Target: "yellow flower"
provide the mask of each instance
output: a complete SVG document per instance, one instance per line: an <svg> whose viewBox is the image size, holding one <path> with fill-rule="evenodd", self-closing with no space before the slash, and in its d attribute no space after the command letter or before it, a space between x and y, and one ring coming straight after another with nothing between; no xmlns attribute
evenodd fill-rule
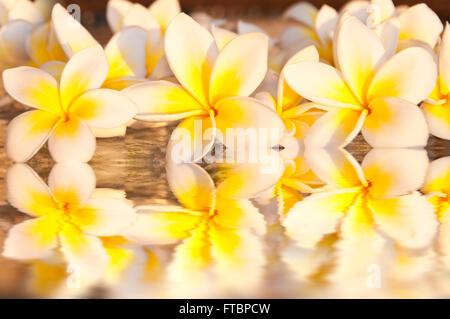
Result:
<svg viewBox="0 0 450 319"><path fill-rule="evenodd" d="M28 160L49 140L49 150L54 160L58 162L67 161L77 161L86 162L90 160L95 150L95 138L90 127L111 128L126 124L136 113L135 105L127 97L116 91L108 89L99 89L105 79L108 72L108 64L102 48L98 46L94 46L79 52L73 56L65 66L62 72L61 79L58 84L53 76L42 70L30 67L20 67L6 70L3 74L5 89L14 99L37 110L25 112L12 120L8 126L7 141L6 147L8 156L16 162L23 162Z"/></svg>
<svg viewBox="0 0 450 319"><path fill-rule="evenodd" d="M426 101L422 105L422 109L428 122L429 127L431 134L443 139L450 140L450 26L447 21L446 26L439 49L439 76L434 90Z"/></svg>
<svg viewBox="0 0 450 319"><path fill-rule="evenodd" d="M133 100L139 108L137 119L148 121L170 121L184 119L178 126L183 143L191 142L183 160L197 160L210 150L217 133L216 128L225 135L226 128L277 128L281 130L283 126L276 113L257 100L248 97L259 85L264 78L267 70L267 59L268 39L264 34L252 33L240 36L231 41L219 52L213 37L208 31L182 12L172 22L166 31L165 42L165 53L171 69L181 85L163 81L143 83L127 88L123 92ZM201 132L196 132L196 123L201 123ZM211 133L207 139L205 132ZM204 148L202 139L206 139Z"/></svg>
<svg viewBox="0 0 450 319"><path fill-rule="evenodd" d="M374 147L404 147L425 146L428 138L428 129L423 115L417 105L427 97L433 89L437 75L436 64L431 54L423 48L413 47L406 49L393 56L386 50L377 35L355 17L350 16L341 23L335 36L335 52L337 69L321 62L304 62L286 66L284 72L288 85L305 98L319 104L335 108L322 117L312 126L305 141L307 146L319 148L327 146L340 147L349 143L362 129L362 133L369 144Z"/></svg>
<svg viewBox="0 0 450 319"><path fill-rule="evenodd" d="M380 149L371 151L365 158L361 167L353 158L343 151L309 150L307 155L313 171L328 184L327 189L312 195L294 205L284 221L287 233L301 247L312 248L328 234L339 233L341 240L340 246L364 245L365 238L378 241L382 238L378 231L391 238L400 246L408 248L420 248L430 244L435 234L437 225L431 205L426 198L415 191L422 186L428 163L426 151L405 149Z"/></svg>
<svg viewBox="0 0 450 319"><path fill-rule="evenodd" d="M246 200L235 200L224 197L215 190L214 184L209 175L200 167L194 164L177 164L169 163L167 169L167 176L170 187L182 206L154 205L149 205L137 207L137 217L134 223L125 230L125 237L142 244L169 244L180 243L176 248L172 262L168 269L168 281L182 283L182 286L192 285L200 290L203 285L214 284L219 289L223 286L230 288L236 288L236 283L247 284L246 288L252 290L252 285L259 283L263 259L260 237L265 231L264 219L250 202Z"/></svg>
<svg viewBox="0 0 450 319"><path fill-rule="evenodd" d="M68 263L77 266L83 277L90 278L98 278L104 274L108 261L108 256L98 236L114 236L133 221L135 215L132 206L121 200L108 198L91 197L95 187L95 177L91 168L85 164L73 163L55 164L49 176L48 187L31 168L23 164L16 164L7 171L7 189L9 202L20 211L34 217L15 226L10 230L4 246L3 255L10 258L21 259L36 259L51 256L59 246Z"/></svg>

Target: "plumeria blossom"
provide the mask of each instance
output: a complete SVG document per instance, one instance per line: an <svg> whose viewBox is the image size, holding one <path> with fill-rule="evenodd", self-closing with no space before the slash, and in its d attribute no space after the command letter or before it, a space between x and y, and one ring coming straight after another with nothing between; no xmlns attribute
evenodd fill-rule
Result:
<svg viewBox="0 0 450 319"><path fill-rule="evenodd" d="M150 20L156 20L162 32L164 32L173 18L181 12L180 4L178 0L155 0L147 9L141 5L124 0L109 0L107 6L106 16L109 25L113 32L118 32L130 23L136 23L135 19L145 18L149 21L141 21L138 23L154 23ZM139 13L144 8L151 16L145 16Z"/></svg>
<svg viewBox="0 0 450 319"><path fill-rule="evenodd" d="M197 291L205 289L214 283L212 287L228 289L236 288L237 283L246 285L246 291L253 291L260 281L261 267L264 262L260 237L265 231L264 218L248 200L235 200L224 197L217 191L211 178L201 167L195 164L176 164L168 162L167 177L171 189L182 206L154 205L136 206L137 214L135 222L128 228L126 237L133 241L145 244L179 244L176 248L172 262L168 269L168 280L176 284L176 289L181 289L185 286L196 287ZM241 289L233 289L237 293L242 293Z"/></svg>
<svg viewBox="0 0 450 319"><path fill-rule="evenodd" d="M300 49L313 44L318 49L321 58L333 64L333 33L339 19L339 14L335 9L327 5L323 5L319 10L311 4L307 2L299 2L289 7L283 15L286 18L296 20L300 25L288 27L284 30L280 36L280 44L282 49L288 51L288 58Z"/></svg>
<svg viewBox="0 0 450 319"><path fill-rule="evenodd" d="M95 176L91 168L85 164L73 163L55 164L50 174L47 186L31 168L23 164L16 164L7 171L7 189L9 202L20 211L34 218L16 225L10 230L4 246L3 255L10 258L21 259L36 259L49 257L53 254L55 249L60 249L69 264L77 265L83 277L91 279L97 278L105 272L109 258L101 240L96 236L114 236L133 221L135 215L132 206L119 199L91 197L95 187Z"/></svg>
<svg viewBox="0 0 450 319"><path fill-rule="evenodd" d="M449 184L450 176L450 157L448 156L434 161L430 164L426 178L422 189L429 201L434 206L434 211L440 224L440 228L439 235L437 239L437 250L441 257L441 261L448 270L450 266L450 248L449 244L450 228L450 188Z"/></svg>
<svg viewBox="0 0 450 319"><path fill-rule="evenodd" d="M450 141L450 26L447 21L445 30L439 48L439 76L435 88L427 100L422 104L422 108L428 123L431 134Z"/></svg>
<svg viewBox="0 0 450 319"><path fill-rule="evenodd" d="M54 2L50 0L38 0L33 2L28 0L0 0L0 70L16 66L27 64L30 60L27 49L27 39L32 33L34 28L48 20L49 12L49 5Z"/></svg>
<svg viewBox="0 0 450 319"><path fill-rule="evenodd" d="M133 100L139 108L137 119L147 121L170 121L184 119L175 131L181 134L173 134L172 143L179 143L185 150L184 155L180 155L182 161L198 160L211 149L217 134L216 128L225 135L226 128L251 128L256 130L260 128L282 128L282 124L275 112L259 101L248 97L259 85L265 77L267 69L268 38L263 34L253 33L242 35L232 40L219 52L213 37L208 31L182 12L174 19L167 29L165 39L165 48L166 56L172 71L181 85L165 81L157 81L137 84L122 91Z"/></svg>
<svg viewBox="0 0 450 319"><path fill-rule="evenodd" d="M372 147L406 147L425 146L428 138L428 128L424 117L417 104L426 99L433 89L437 76L437 67L432 55L425 49L418 47L408 48L392 56L385 48L377 34L354 17L350 16L341 23L335 38L335 61L337 68L318 62L304 62L286 66L284 72L286 80L290 87L303 97L318 104L335 108L313 124L304 143L312 147L340 147L347 144L362 130L362 134Z"/></svg>
<svg viewBox="0 0 450 319"><path fill-rule="evenodd" d="M437 224L433 212L433 208L426 198L417 191L423 183L428 165L426 151L406 149L374 149L366 156L361 166L347 153L340 151L330 152L318 149L309 151L310 163L314 172L328 184L328 189L310 196L294 205L284 221L287 233L300 247L311 248L317 244L327 235L339 232L340 236L339 247L363 245L372 240L380 243L370 249L379 248L384 240L380 233L391 238L399 245L406 248L423 248L430 244L435 233Z"/></svg>
<svg viewBox="0 0 450 319"><path fill-rule="evenodd" d="M120 90L130 85L142 82L155 71L155 69L162 56L161 49L161 38L159 26L156 22L147 24L143 21L138 19L134 19L134 24L131 24L113 36L106 46L105 51L109 66L108 73L102 87ZM54 29L59 43L67 57L71 57L79 51L89 47L99 45L92 35L58 3L53 9L52 16L53 29ZM161 66L162 70L158 73L164 73L165 66ZM135 14L139 15L140 11Z"/></svg>
<svg viewBox="0 0 450 319"><path fill-rule="evenodd" d="M74 55L65 66L58 84L53 76L43 70L30 67L20 67L6 70L3 74L3 79L6 91L16 100L35 109L24 113L13 119L8 126L7 141L7 155L16 162L24 162L30 159L42 146L47 140L50 153L55 161L59 162L70 161L88 162L94 154L96 141L90 127L107 128L113 128L127 123L136 113L136 109L132 101L119 92L108 89L99 89L105 79L108 72L108 63L102 48L97 45L83 50Z"/></svg>
<svg viewBox="0 0 450 319"><path fill-rule="evenodd" d="M398 38L400 47L423 43L433 48L438 43L439 37L443 30L443 25L436 13L432 10L423 2L407 8L401 7L396 8L392 0L372 0L370 1L353 1L348 3L341 11L347 12L357 17L363 22L377 30L379 35L383 38L382 29L387 26L392 30L385 29L385 33L393 32L394 25L386 25L398 18Z"/></svg>

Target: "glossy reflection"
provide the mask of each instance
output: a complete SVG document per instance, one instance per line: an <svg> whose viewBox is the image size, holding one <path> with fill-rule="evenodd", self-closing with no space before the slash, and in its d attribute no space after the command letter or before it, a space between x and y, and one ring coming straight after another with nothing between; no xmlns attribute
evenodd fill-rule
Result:
<svg viewBox="0 0 450 319"><path fill-rule="evenodd" d="M221 191L223 181L235 178L251 183L246 173L252 173L252 178L266 178L255 165L253 171L207 167L191 164L178 165L166 163L164 148L172 130L162 127L130 131L125 139L115 138L100 140L91 168L85 164L58 164L52 167L48 153L39 152L29 166L22 164L11 165L6 172L1 210L3 255L0 262L9 278L0 277L1 294L36 297L87 297L92 296L149 298L170 297L442 297L448 294L447 280L449 269L448 184L450 167L448 155L429 162L425 149L376 149L363 156L355 151L356 158L363 158L361 164L348 152L340 150L307 149L300 156L318 182L311 194L283 186L283 193L279 192L282 179L269 182L270 189L249 199L231 197ZM74 217L88 203L115 203L112 212L121 213L120 226L114 217L89 229L90 218L77 227L81 230L75 238L90 238L85 242L78 241L81 255L73 255L65 248L62 231L58 233L58 240L49 246L22 245L22 239L34 243L55 228L46 224L36 238L31 231L17 240L17 230L49 213L56 219L58 209L76 207ZM441 142L439 147L428 150L432 158L436 158L447 149ZM366 149L358 140L349 149ZM82 259L94 250L96 259ZM28 196L39 191L42 196Z"/></svg>

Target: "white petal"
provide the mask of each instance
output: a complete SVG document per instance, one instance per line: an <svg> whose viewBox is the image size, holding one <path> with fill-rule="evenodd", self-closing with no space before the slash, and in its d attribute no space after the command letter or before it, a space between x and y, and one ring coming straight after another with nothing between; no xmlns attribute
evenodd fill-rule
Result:
<svg viewBox="0 0 450 319"><path fill-rule="evenodd" d="M348 17L341 25L337 34L336 48L338 63L347 82L352 88L354 92L358 97L360 101L364 101L367 88L375 73L376 69L379 65L385 53L384 47L381 41L376 34L362 23L355 17Z"/></svg>
<svg viewBox="0 0 450 319"><path fill-rule="evenodd" d="M337 226L339 221L345 214L358 194L351 190L340 190L333 192L326 192L318 194L314 194L308 197L304 200L294 205L283 222L287 235L295 240L297 245L306 248L313 248L325 235L333 233L337 231Z"/></svg>
<svg viewBox="0 0 450 319"><path fill-rule="evenodd" d="M368 100L371 101L379 97L396 97L404 99L416 104L426 99L434 89L437 77L437 67L432 55L422 48L418 47L412 47L398 53L384 64L375 76L371 85L368 91Z"/></svg>
<svg viewBox="0 0 450 319"><path fill-rule="evenodd" d="M61 202L64 202L64 198L59 198L65 196L66 194L70 194L76 202L76 203L80 205L88 200L91 196L95 188L96 181L94 173L91 167L88 164L72 162L73 163L57 163L52 169L49 175L48 181L50 189L55 199Z"/></svg>
<svg viewBox="0 0 450 319"><path fill-rule="evenodd" d="M122 92L133 101L137 107L138 111L137 119L149 121L154 121L177 120L190 116L204 114L206 112L196 99L190 95L187 91L178 85L167 81L153 81L130 86Z"/></svg>
<svg viewBox="0 0 450 319"><path fill-rule="evenodd" d="M135 105L125 94L109 89L94 89L85 93L76 99L72 105L70 111L71 116L75 115L82 119L90 126L98 128L113 128L118 127L127 123L136 115L137 111Z"/></svg>
<svg viewBox="0 0 450 319"><path fill-rule="evenodd" d="M108 23L110 27L114 33L119 32L122 27L122 22L124 17L127 13L132 7L134 5L130 2L125 0L111 0L113 1L108 1L106 11L106 16Z"/></svg>
<svg viewBox="0 0 450 319"><path fill-rule="evenodd" d="M358 109L360 104L354 96L344 81L341 73L337 70L327 64L315 62L303 62L295 64L289 65L284 68L284 73L286 80L290 87L300 95L314 102L328 106L356 108Z"/></svg>
<svg viewBox="0 0 450 319"><path fill-rule="evenodd" d="M163 31L167 28L170 23L181 11L180 5L178 0L155 0L149 7L150 12L158 21Z"/></svg>
<svg viewBox="0 0 450 319"><path fill-rule="evenodd" d="M344 147L352 141L360 131L364 123L367 112L366 112L345 108L334 110L328 112L316 121L308 132L305 139L305 145L310 148L319 148L326 147L335 148Z"/></svg>
<svg viewBox="0 0 450 319"><path fill-rule="evenodd" d="M147 72L146 69L146 49L147 33L139 27L130 27L120 31L112 37L105 48L105 52L109 65L108 79L130 76L145 77Z"/></svg>
<svg viewBox="0 0 450 319"><path fill-rule="evenodd" d="M32 24L38 24L44 22L44 18L42 14L38 8L33 2L25 0L18 0L13 6L9 12L9 20L23 20L28 22Z"/></svg>
<svg viewBox="0 0 450 319"><path fill-rule="evenodd" d="M419 40L428 44L433 48L436 44L443 29L443 26L437 14L430 9L424 2L411 7L401 14L399 17L401 25L400 34L400 40L409 39Z"/></svg>
<svg viewBox="0 0 450 319"><path fill-rule="evenodd" d="M69 120L70 121L60 122L56 127L49 139L48 145L51 156L57 162L88 162L92 157L95 151L96 141L94 136L88 125L81 119L74 117Z"/></svg>
<svg viewBox="0 0 450 319"><path fill-rule="evenodd" d="M175 243L181 239L188 237L190 235L190 231L196 228L202 216L191 211L177 206L154 205L152 206L138 206L135 220L130 227L124 230L124 236L133 241L142 244L168 244Z"/></svg>
<svg viewBox="0 0 450 319"><path fill-rule="evenodd" d="M265 77L267 70L268 48L268 37L260 33L248 33L250 34L241 35L229 42L222 50L217 58L212 72L209 93L209 99L212 106L225 98L239 96L248 96L258 87Z"/></svg>
<svg viewBox="0 0 450 319"><path fill-rule="evenodd" d="M99 45L97 41L92 36L72 15L68 13L64 7L57 3L53 8L52 13L52 23L59 43L68 57L72 57L76 53L84 49L92 46Z"/></svg>
<svg viewBox="0 0 450 319"><path fill-rule="evenodd" d="M217 47L211 34L191 18L184 13L180 13L172 22L166 31L165 42L165 50L168 62L174 74L183 87L191 93L198 101L204 105L208 105L208 86L213 65L218 53Z"/></svg>
<svg viewBox="0 0 450 319"><path fill-rule="evenodd" d="M108 73L108 62L101 46L94 46L83 50L74 55L67 63L61 75L60 88L61 103L66 111L70 105L78 96L91 89L98 88L102 85L106 78Z"/></svg>
<svg viewBox="0 0 450 319"><path fill-rule="evenodd" d="M371 110L364 123L362 130L363 135L369 144L373 147L421 147L426 146L429 134L427 124L423 114L417 106L405 100L397 98L392 97L388 98L380 98L373 101L369 106Z"/></svg>
<svg viewBox="0 0 450 319"><path fill-rule="evenodd" d="M333 187L344 188L352 188L359 187L367 182L366 181L361 167L354 157L346 151L333 148L329 149L319 148L317 149L306 149L305 156L307 163L316 176L327 184Z"/></svg>
<svg viewBox="0 0 450 319"><path fill-rule="evenodd" d="M419 189L423 185L428 166L428 160L426 150L404 149L375 149L370 151L364 159L362 165L366 179L371 183L371 192L378 197L390 197L402 195L412 192Z"/></svg>
<svg viewBox="0 0 450 319"><path fill-rule="evenodd" d="M6 177L7 198L10 204L15 207L20 211L33 216L40 216L45 215L39 209L43 203L47 202L51 205L53 201L51 194L46 184L42 180L28 165L20 164L15 164L7 170Z"/></svg>
<svg viewBox="0 0 450 319"><path fill-rule="evenodd" d="M315 28L318 36L323 44L325 44L333 38L333 32L337 24L338 20L338 15L337 11L333 8L327 5L323 5L318 12L315 21Z"/></svg>
<svg viewBox="0 0 450 319"><path fill-rule="evenodd" d="M17 66L26 64L29 59L26 48L26 41L29 35L31 34L33 26L29 23L25 21L19 20L9 22L5 25L0 28L0 51L5 53L4 57L5 61L1 61L7 63L12 66ZM3 59L3 53L2 56Z"/></svg>
<svg viewBox="0 0 450 319"><path fill-rule="evenodd" d="M300 2L290 6L283 14L284 17L293 19L304 24L309 27L314 28L314 24L317 13L317 9L311 4L307 2Z"/></svg>
<svg viewBox="0 0 450 319"><path fill-rule="evenodd" d="M48 112L38 110L23 113L15 118L9 123L8 127L6 145L6 151L9 158L16 162L26 162L36 154L49 137L53 129L59 120L59 118Z"/></svg>
<svg viewBox="0 0 450 319"><path fill-rule="evenodd" d="M369 201L369 207L373 210L375 222L379 225L381 231L396 240L399 245L410 248L422 248L432 243L433 238L436 234L438 224L433 213L433 208L426 198L418 193L413 193L415 194L402 196L397 198L387 199L380 199Z"/></svg>
<svg viewBox="0 0 450 319"><path fill-rule="evenodd" d="M90 281L97 281L103 276L106 269L109 258L104 247L103 247L102 242L99 238L82 233L78 228L67 224L60 235L61 249L67 261L82 279L86 279Z"/></svg>
<svg viewBox="0 0 450 319"><path fill-rule="evenodd" d="M444 33L442 37L442 41L440 45L439 54L439 74L441 90L441 93L446 94L450 93L450 26L447 21L446 26Z"/></svg>
<svg viewBox="0 0 450 319"><path fill-rule="evenodd" d="M85 222L78 224L82 230L90 234L100 236L114 236L119 234L122 230L131 225L134 220L135 216L133 207L123 200L108 198L93 198L85 202L83 209L86 209L86 213L93 215L93 220L89 219L88 223Z"/></svg>
<svg viewBox="0 0 450 319"><path fill-rule="evenodd" d="M40 218L34 219L23 222L11 228L5 241L3 251L3 256L16 259L31 259L44 258L49 256L53 253L53 249L57 247L58 243L58 239L55 232L45 227L47 219L45 216Z"/></svg>
<svg viewBox="0 0 450 319"><path fill-rule="evenodd" d="M61 108L59 100L59 94L56 80L49 74L42 70L30 67L16 67L18 68L8 69L3 72L3 83L6 91L16 100L25 105L44 110L49 112L57 116L61 115Z"/></svg>
<svg viewBox="0 0 450 319"><path fill-rule="evenodd" d="M184 207L195 210L204 210L208 211L212 207L215 194L215 186L209 174L201 167L195 164L175 164L169 162L167 166L167 179L170 187L180 203L182 203Z"/></svg>

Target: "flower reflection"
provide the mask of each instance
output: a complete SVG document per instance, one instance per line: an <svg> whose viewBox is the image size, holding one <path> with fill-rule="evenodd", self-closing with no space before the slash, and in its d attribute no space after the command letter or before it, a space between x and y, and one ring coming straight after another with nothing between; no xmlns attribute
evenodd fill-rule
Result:
<svg viewBox="0 0 450 319"><path fill-rule="evenodd" d="M326 278L334 280L367 277L366 270L372 264L382 265L383 255L387 253L386 244L394 243L403 249L424 249L430 246L435 235L437 226L433 208L424 196L416 191L422 186L428 163L426 152L421 150L393 149L379 149L370 151L360 167L352 157L343 151L329 152L322 150L311 151L308 156L315 165L311 166L314 172L328 184L324 190L308 197L293 206L283 223L288 236L294 240L294 246L290 248L291 254L286 255L288 261L294 250L300 250L303 262L310 266L302 272L307 276L322 274Z"/></svg>
<svg viewBox="0 0 450 319"><path fill-rule="evenodd" d="M179 201L184 206L169 206L157 205L137 207L137 219L126 231L126 237L137 242L147 244L171 244L181 242L175 249L173 259L168 269L168 279L174 295L185 295L186 293L207 296L215 295L219 296L225 292L241 295L251 294L260 283L264 261L260 237L265 233L264 219L248 200L235 200L221 196L220 192L216 192L212 179L202 168L194 164L177 164L169 163L167 169L169 185ZM235 288L245 284L245 291Z"/></svg>
<svg viewBox="0 0 450 319"><path fill-rule="evenodd" d="M91 168L85 164L72 164L58 164L54 166L49 176L48 187L29 166L22 164L16 164L7 171L7 189L9 202L20 211L33 217L35 217L12 227L4 244L3 256L11 258L27 260L32 259L46 258L54 255L57 248L62 254L67 263L74 266L80 274L80 280L88 282L98 279L107 268L109 259L107 251L98 236L114 236L131 223L135 216L132 206L120 199L93 196L95 185L95 177Z"/></svg>

